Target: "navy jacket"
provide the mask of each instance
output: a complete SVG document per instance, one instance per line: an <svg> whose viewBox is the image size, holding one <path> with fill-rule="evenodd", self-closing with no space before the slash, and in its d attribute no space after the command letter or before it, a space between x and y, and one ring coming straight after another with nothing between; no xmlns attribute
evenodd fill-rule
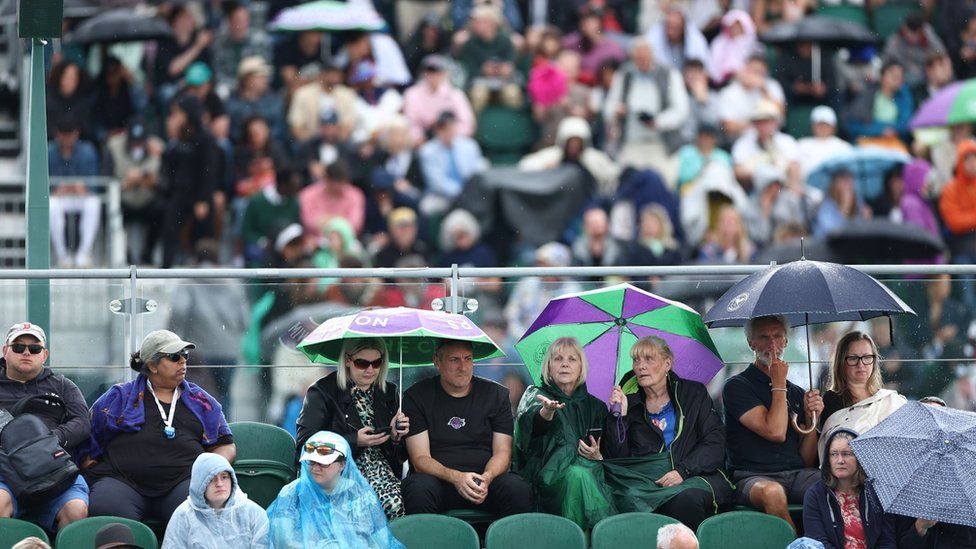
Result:
<svg viewBox="0 0 976 549"><path fill-rule="evenodd" d="M844 525L837 496L821 480L807 490L804 500L803 513L803 523L805 536L821 542L826 549L844 549ZM865 533L865 539L868 549L897 549L893 519L885 515L879 500L872 489L868 486L861 491L859 499L859 509Z"/></svg>

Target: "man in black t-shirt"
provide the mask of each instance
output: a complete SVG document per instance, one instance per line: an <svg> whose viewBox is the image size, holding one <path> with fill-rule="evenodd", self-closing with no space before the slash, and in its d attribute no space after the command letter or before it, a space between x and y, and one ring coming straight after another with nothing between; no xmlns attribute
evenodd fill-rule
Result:
<svg viewBox="0 0 976 549"><path fill-rule="evenodd" d="M788 503L802 503L807 488L821 478L817 463L816 448L818 434L815 429L807 434L800 433L790 425L790 416L795 413L799 424L807 423L812 412L821 413L825 407L819 391L815 389L804 393L801 388L786 380L788 365L780 358L787 344L787 323L784 317L758 317L746 324L746 336L750 347L755 353L755 362L744 371L728 380L723 388L723 400L725 405L728 461L736 487L738 504L751 505L793 524L788 511Z"/></svg>
<svg viewBox="0 0 976 549"><path fill-rule="evenodd" d="M484 508L500 516L529 512L532 507L532 492L528 482L510 471L514 422L506 388L496 383L473 375L473 355L471 343L447 340L438 345L433 361L439 375L416 384L404 393L403 411L411 420L411 432L406 441L412 473L403 481L403 494L407 514L438 513L458 507Z"/></svg>

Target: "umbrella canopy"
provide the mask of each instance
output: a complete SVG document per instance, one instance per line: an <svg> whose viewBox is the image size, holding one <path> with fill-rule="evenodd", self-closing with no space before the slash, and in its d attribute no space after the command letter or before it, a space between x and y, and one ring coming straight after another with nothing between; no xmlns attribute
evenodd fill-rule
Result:
<svg viewBox="0 0 976 549"><path fill-rule="evenodd" d="M163 20L148 14L141 13L126 9L116 9L101 13L79 24L74 30L64 37L64 44L87 44L121 42L165 39L173 36L170 26Z"/></svg>
<svg viewBox="0 0 976 549"><path fill-rule="evenodd" d="M945 245L939 237L910 224L901 224L882 219L867 220L859 219L847 223L843 227L827 236L827 240L830 248L853 261L868 263L888 263L914 259L930 258L945 251Z"/></svg>
<svg viewBox="0 0 976 549"><path fill-rule="evenodd" d="M885 511L891 513L972 527L976 527L976 441L976 414L913 402L909 402L876 426L852 441L851 445L859 463L869 477Z"/></svg>
<svg viewBox="0 0 976 549"><path fill-rule="evenodd" d="M748 276L729 289L704 316L704 323L711 328L743 326L750 319L764 316L784 315L791 326L797 326L839 321L856 321L894 314L915 314L913 310L892 292L872 277L858 270L843 265L816 261L802 260L772 267Z"/></svg>
<svg viewBox="0 0 976 549"><path fill-rule="evenodd" d="M328 31L378 31L385 28L385 21L374 9L366 5L327 0L320 0L303 4L281 11L275 19L268 26L270 30L281 32L296 32L309 30Z"/></svg>
<svg viewBox="0 0 976 549"><path fill-rule="evenodd" d="M541 366L550 345L557 338L567 336L575 337L583 347L589 366L587 386L590 393L606 402L609 398L612 388L632 366L630 350L639 338L651 335L662 337L674 352L674 370L681 378L707 383L724 365L699 314L686 305L666 299L627 284L618 284L607 288L564 295L551 300L515 346L536 383L541 382Z"/></svg>
<svg viewBox="0 0 976 549"><path fill-rule="evenodd" d="M910 128L916 128L938 126L943 126L976 121L976 78L953 83L938 91L920 106L910 122Z"/></svg>
<svg viewBox="0 0 976 549"><path fill-rule="evenodd" d="M332 318L320 325L300 342L297 347L315 362L330 364L338 363L344 338L376 337L384 339L388 348L390 365L394 367L403 366L430 366L437 341L445 339L467 341L472 343L475 361L504 356L503 352L478 326L462 315L400 307L364 310L355 314Z"/></svg>
<svg viewBox="0 0 976 549"><path fill-rule="evenodd" d="M877 37L869 29L857 23L830 17L820 16L809 16L794 22L785 22L774 25L768 32L762 34L760 38L764 42L771 44L793 44L803 42L814 42L824 47L831 46L837 47L870 44L875 44Z"/></svg>
<svg viewBox="0 0 976 549"><path fill-rule="evenodd" d="M853 174L855 181L855 191L862 200L872 200L879 196L883 191L885 175L893 168L907 164L911 161L911 156L906 153L878 147L858 147L851 152L834 156L824 161L811 171L808 177L808 184L827 192L832 175L837 171L846 170Z"/></svg>

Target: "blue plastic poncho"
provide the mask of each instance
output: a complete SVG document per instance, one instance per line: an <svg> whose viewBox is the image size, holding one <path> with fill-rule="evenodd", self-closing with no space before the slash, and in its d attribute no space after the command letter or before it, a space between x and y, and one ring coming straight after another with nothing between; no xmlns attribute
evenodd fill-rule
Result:
<svg viewBox="0 0 976 549"><path fill-rule="evenodd" d="M351 457L350 447L344 438L332 432L320 431L309 439L308 443L316 444L326 441L335 445L347 458L339 480L333 491L329 494L315 482L311 474L309 461L302 461L298 479L285 486L269 508L271 549L367 548L374 549L404 549L404 545L394 538L381 505L374 491L362 475Z"/></svg>

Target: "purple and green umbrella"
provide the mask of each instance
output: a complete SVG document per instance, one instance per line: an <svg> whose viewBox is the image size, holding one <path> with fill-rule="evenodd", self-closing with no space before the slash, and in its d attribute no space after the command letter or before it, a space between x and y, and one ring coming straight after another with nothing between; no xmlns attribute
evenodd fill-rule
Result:
<svg viewBox="0 0 976 549"><path fill-rule="evenodd" d="M540 383L542 362L551 343L559 337L575 337L583 347L589 366L587 385L589 392L604 401L608 400L613 387L633 367L629 352L638 339L651 335L665 339L674 354L674 370L681 378L708 383L724 364L699 314L684 304L669 300L627 284L618 284L607 288L564 295L551 300L515 346L536 383Z"/></svg>
<svg viewBox="0 0 976 549"><path fill-rule="evenodd" d="M976 122L976 79L969 79L950 84L936 93L921 105L911 120L909 125L913 129L917 128L952 125L962 123Z"/></svg>

